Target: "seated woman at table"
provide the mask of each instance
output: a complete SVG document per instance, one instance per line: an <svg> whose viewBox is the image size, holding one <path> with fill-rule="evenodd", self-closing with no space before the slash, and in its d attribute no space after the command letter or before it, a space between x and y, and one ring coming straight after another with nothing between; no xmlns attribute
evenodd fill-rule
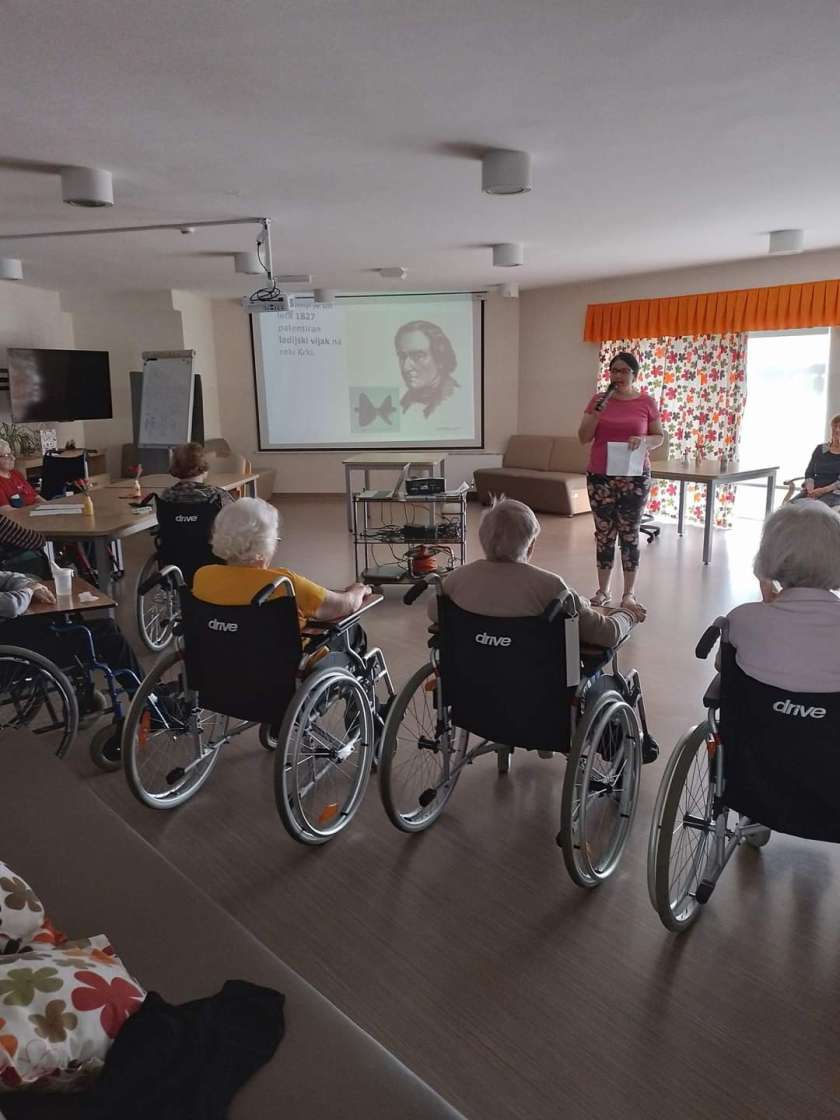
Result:
<svg viewBox="0 0 840 1120"><path fill-rule="evenodd" d="M41 579L50 579L50 566L45 552L46 540L40 533L21 525L0 514L0 570L20 572Z"/></svg>
<svg viewBox="0 0 840 1120"><path fill-rule="evenodd" d="M276 508L262 499L245 497L228 505L219 512L214 523L211 544L214 553L224 564L204 566L196 571L191 592L200 600L219 605L247 605L259 590L280 576L285 576L292 582L295 592L300 628L304 628L308 619L334 620L355 612L371 592L371 588L361 583L353 583L341 591L329 590L291 570L273 563L280 524L280 515ZM281 588L274 594L281 596L286 592Z"/></svg>
<svg viewBox="0 0 840 1120"><path fill-rule="evenodd" d="M169 502L195 503L219 500L222 506L229 504L234 500L230 493L220 488L207 483L208 462L203 445L195 441L174 448L168 472L179 481L165 490L161 495L162 500Z"/></svg>
<svg viewBox="0 0 840 1120"><path fill-rule="evenodd" d="M0 439L0 506L31 506L42 500L23 474L14 469L15 457L10 445L6 440Z"/></svg>
<svg viewBox="0 0 840 1120"><path fill-rule="evenodd" d="M793 500L817 500L832 508L840 507L840 413L831 418L831 441L819 444L814 450L805 471L804 483L800 493Z"/></svg>
<svg viewBox="0 0 840 1120"><path fill-rule="evenodd" d="M55 597L50 588L28 576L15 572L0 571L0 643L31 649L48 658L62 669L71 668L80 661L88 663L89 653L79 631L62 632L54 630L51 625L57 621L56 616L24 616L31 603L55 604ZM83 625L90 630L97 659L114 670L131 669L141 681L144 673L132 648L114 620L107 618L92 618L73 611L70 621ZM88 710L92 697L78 696L81 714ZM126 690L130 693L134 691L126 681Z"/></svg>

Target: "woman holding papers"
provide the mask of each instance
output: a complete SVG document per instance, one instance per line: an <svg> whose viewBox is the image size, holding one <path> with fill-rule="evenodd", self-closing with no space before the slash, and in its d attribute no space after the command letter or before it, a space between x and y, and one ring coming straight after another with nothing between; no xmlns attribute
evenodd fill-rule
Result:
<svg viewBox="0 0 840 1120"><path fill-rule="evenodd" d="M587 488L595 523L598 589L591 601L594 606L602 606L610 602L610 587L616 538L620 544L623 574L622 606L637 606L634 590L639 561L639 527L650 487L649 450L660 445L664 437L657 407L652 398L634 387L640 365L634 355L620 351L610 363L610 384L605 392L594 396L587 406L577 435L582 444L592 443L587 473Z"/></svg>

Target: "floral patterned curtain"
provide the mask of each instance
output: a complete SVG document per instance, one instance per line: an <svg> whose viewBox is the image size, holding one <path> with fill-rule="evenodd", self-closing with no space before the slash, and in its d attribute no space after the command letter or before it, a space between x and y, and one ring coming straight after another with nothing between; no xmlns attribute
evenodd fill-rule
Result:
<svg viewBox="0 0 840 1120"><path fill-rule="evenodd" d="M625 350L636 355L640 364L638 383L658 404L663 426L669 437L669 457L673 459L730 459L737 456L741 422L746 401L746 333L610 340L601 343L597 389L602 390L609 381L609 363L617 351ZM653 484L647 509L658 517L677 517L679 483L662 481ZM735 490L734 486L717 486L716 492L715 525L726 528L732 524ZM686 518L689 523L703 524L705 509L705 487L688 483L686 495Z"/></svg>

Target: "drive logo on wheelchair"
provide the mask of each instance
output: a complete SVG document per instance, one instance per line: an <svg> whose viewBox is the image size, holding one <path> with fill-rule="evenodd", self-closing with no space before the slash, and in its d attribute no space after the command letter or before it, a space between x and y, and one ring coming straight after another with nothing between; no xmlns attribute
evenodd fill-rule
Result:
<svg viewBox="0 0 840 1120"><path fill-rule="evenodd" d="M812 706L806 707L800 704L794 704L788 697L773 704L773 710L781 714L797 716L801 718L823 719L826 714L826 709L822 707Z"/></svg>
<svg viewBox="0 0 840 1120"><path fill-rule="evenodd" d="M208 623L208 628L212 630L230 633L236 633L239 628L239 624L234 622L226 622L213 618Z"/></svg>
<svg viewBox="0 0 840 1120"><path fill-rule="evenodd" d="M510 647L512 643L512 639L507 636L493 636L484 632L475 636L475 642L486 646L503 647Z"/></svg>
<svg viewBox="0 0 840 1120"><path fill-rule="evenodd" d="M178 523L193 523L198 521L198 515L179 515L181 514L175 516L174 520Z"/></svg>

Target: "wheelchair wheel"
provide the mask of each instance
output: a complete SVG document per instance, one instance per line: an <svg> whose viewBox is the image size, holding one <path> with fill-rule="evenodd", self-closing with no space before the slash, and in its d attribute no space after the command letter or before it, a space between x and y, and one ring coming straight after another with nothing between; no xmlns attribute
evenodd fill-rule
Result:
<svg viewBox="0 0 840 1120"><path fill-rule="evenodd" d="M631 829L638 799L641 762L641 733L635 711L613 689L604 692L591 703L578 724L568 756L562 796L562 822L558 839L567 869L574 882L581 887L592 888L609 877L617 867Z"/></svg>
<svg viewBox="0 0 840 1120"><path fill-rule="evenodd" d="M121 743L121 726L114 724L108 724L95 732L91 739L89 750L91 759L98 768L105 772L113 772L119 770L122 766Z"/></svg>
<svg viewBox="0 0 840 1120"><path fill-rule="evenodd" d="M130 789L140 802L153 809L170 809L182 804L194 795L207 779L217 761L220 748L227 739L229 719L198 707L197 693L188 690L181 650L173 649L161 657L141 683L130 704L123 728L121 751L126 778Z"/></svg>
<svg viewBox="0 0 840 1120"><path fill-rule="evenodd" d="M361 803L369 781L375 738L373 719L368 698L361 682L348 671L338 668L326 668L312 674L293 697L277 736L278 748L275 757L275 800L282 823L293 839L308 845L322 845L347 827Z"/></svg>
<svg viewBox="0 0 840 1120"><path fill-rule="evenodd" d="M460 774L460 767L452 765L465 749L467 736L451 727L446 712L441 720L437 708L436 670L428 663L419 668L406 683L390 707L383 734L379 776L382 801L389 818L396 827L407 832L418 832L427 828L440 816L454 789ZM459 738L457 750L452 738L457 734Z"/></svg>
<svg viewBox="0 0 840 1120"><path fill-rule="evenodd" d="M0 646L0 736L6 731L24 729L42 737L53 746L58 757L63 758L70 748L78 731L79 715L75 693L66 675L51 661L32 650L10 646Z"/></svg>
<svg viewBox="0 0 840 1120"><path fill-rule="evenodd" d="M648 851L648 885L652 902L666 928L673 932L680 932L692 924L699 916L701 905L696 896L707 862L714 831L714 793L711 757L707 746L710 733L709 723L704 722L691 730L680 740L670 758L658 792L651 828Z"/></svg>
<svg viewBox="0 0 840 1120"><path fill-rule="evenodd" d="M173 624L176 611L176 592L172 589L158 585L142 596L139 589L145 581L152 577L157 571L157 558L153 555L148 558L141 569L136 583L135 600L137 625L142 640L146 647L155 653L163 650L171 641L173 634Z"/></svg>

